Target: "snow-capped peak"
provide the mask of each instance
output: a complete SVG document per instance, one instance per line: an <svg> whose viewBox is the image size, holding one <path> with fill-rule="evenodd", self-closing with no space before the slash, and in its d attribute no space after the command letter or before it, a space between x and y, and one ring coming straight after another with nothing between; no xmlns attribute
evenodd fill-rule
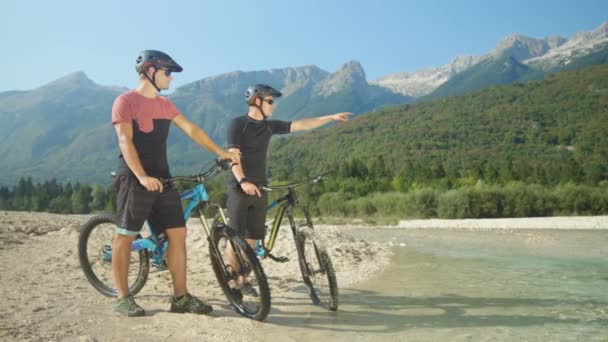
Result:
<svg viewBox="0 0 608 342"><path fill-rule="evenodd" d="M556 66L567 64L573 57L586 55L608 44L608 22L604 22L596 30L578 33L569 39L557 36L551 36L540 39L533 38L518 34L511 34L497 44L496 48L483 56L462 56L458 57L448 64L440 67L429 68L414 72L401 72L385 76L368 83L387 88L394 92L415 97L427 95L457 74L484 60L507 55L521 63L533 65L544 70L548 70Z"/></svg>
<svg viewBox="0 0 608 342"><path fill-rule="evenodd" d="M439 86L447 81L454 75L465 70L479 61L482 58L478 56L458 56L449 64L438 67L424 69L413 73L407 72L402 72L386 76L369 82L369 83L387 88L394 92L409 96L415 97L427 95Z"/></svg>
<svg viewBox="0 0 608 342"><path fill-rule="evenodd" d="M555 66L568 64L571 59L576 56L580 56L588 54L608 43L608 22L605 22L596 29L592 31L578 33L559 47L552 49L543 55L526 60L525 63L542 67L544 69L548 69Z"/></svg>

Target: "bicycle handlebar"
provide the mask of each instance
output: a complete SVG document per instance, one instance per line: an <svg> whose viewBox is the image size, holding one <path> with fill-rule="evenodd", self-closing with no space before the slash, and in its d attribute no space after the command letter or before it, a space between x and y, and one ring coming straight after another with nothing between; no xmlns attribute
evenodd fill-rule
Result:
<svg viewBox="0 0 608 342"><path fill-rule="evenodd" d="M200 183L212 180L218 174L223 171L228 170L234 165L231 161L227 160L222 160L217 158L208 162L201 167L201 172L195 175L189 176L174 176L169 179L165 179L161 180L164 184L168 184L174 181L183 181L200 182Z"/></svg>
<svg viewBox="0 0 608 342"><path fill-rule="evenodd" d="M261 190L269 192L275 190L281 190L292 189L298 186L309 183L314 184L318 183L323 180L324 176L334 171L333 169L321 173L307 179L283 185L275 186L261 186L259 187Z"/></svg>

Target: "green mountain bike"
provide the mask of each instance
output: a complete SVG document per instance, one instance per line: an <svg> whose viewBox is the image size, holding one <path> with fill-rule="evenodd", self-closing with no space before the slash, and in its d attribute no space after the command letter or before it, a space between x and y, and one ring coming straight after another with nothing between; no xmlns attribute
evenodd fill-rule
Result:
<svg viewBox="0 0 608 342"><path fill-rule="evenodd" d="M269 192L274 191L285 191L286 193L267 205L267 212L277 209L272 219L267 222L267 226L272 225L269 233L264 240L258 240L256 244L256 253L261 259L268 258L276 262L285 262L289 260L285 257L278 257L271 254L284 217L287 216L294 239L301 273L312 302L332 311L336 311L338 307L338 287L334 268L325 243L315 232L310 213L307 206L298 201L296 188L301 185L308 184L315 184L321 181L326 173L323 173L308 179L280 186L260 187L261 190ZM214 222L226 222L225 216L217 215Z"/></svg>

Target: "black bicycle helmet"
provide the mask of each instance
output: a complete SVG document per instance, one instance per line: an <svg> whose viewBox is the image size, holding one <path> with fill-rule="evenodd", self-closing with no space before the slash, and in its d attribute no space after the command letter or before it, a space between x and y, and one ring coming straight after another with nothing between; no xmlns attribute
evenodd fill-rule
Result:
<svg viewBox="0 0 608 342"><path fill-rule="evenodd" d="M135 67L138 74L143 75L151 82L158 92L162 90L156 85L156 73L164 67L172 72L179 72L183 71L183 68L173 60L170 56L163 52L155 50L143 50L138 56L136 60L136 65ZM151 78L146 71L149 67L154 67L155 70Z"/></svg>
<svg viewBox="0 0 608 342"><path fill-rule="evenodd" d="M153 67L157 70L165 68L173 72L180 72L184 69L178 64L167 54L163 52L155 50L145 50L140 52L137 58L136 63L136 71L140 74L144 73L149 67Z"/></svg>
<svg viewBox="0 0 608 342"><path fill-rule="evenodd" d="M248 105L253 105L256 97L262 99L267 96L272 96L276 98L281 97L282 93L268 85L264 84L256 84L248 87L245 93L245 99Z"/></svg>

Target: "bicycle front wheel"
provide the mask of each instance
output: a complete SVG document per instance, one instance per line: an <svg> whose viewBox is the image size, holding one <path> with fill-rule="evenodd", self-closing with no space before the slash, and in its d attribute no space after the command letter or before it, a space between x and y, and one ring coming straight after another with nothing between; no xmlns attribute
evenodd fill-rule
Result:
<svg viewBox="0 0 608 342"><path fill-rule="evenodd" d="M270 292L265 274L259 261L252 248L228 226L216 220L212 225L212 235L209 239L209 252L213 269L222 290L230 303L238 314L259 321L265 320L270 310Z"/></svg>
<svg viewBox="0 0 608 342"><path fill-rule="evenodd" d="M95 216L88 220L81 228L78 243L78 250L80 265L87 279L96 290L102 294L109 297L117 297L117 291L114 286L112 275L112 248L116 225L116 219L114 215L106 214ZM146 250L131 252L128 277L129 293L133 296L140 291L147 281L149 270L149 256Z"/></svg>
<svg viewBox="0 0 608 342"><path fill-rule="evenodd" d="M332 311L336 311L338 307L338 288L334 268L325 246L315 234L308 212L305 213L307 225L299 228L297 234L297 242L299 246L299 263L305 284L308 286L309 294L313 303Z"/></svg>

